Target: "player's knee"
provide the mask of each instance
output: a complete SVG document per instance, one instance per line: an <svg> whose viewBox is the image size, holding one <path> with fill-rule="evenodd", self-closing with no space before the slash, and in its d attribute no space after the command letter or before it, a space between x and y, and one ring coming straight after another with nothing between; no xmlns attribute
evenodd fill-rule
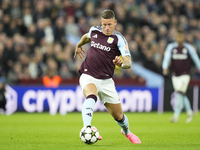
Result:
<svg viewBox="0 0 200 150"><path fill-rule="evenodd" d="M97 99L97 96L95 94L91 94L87 96L86 99L91 98L95 100L96 103Z"/></svg>
<svg viewBox="0 0 200 150"><path fill-rule="evenodd" d="M83 92L85 96L86 97L90 95L97 95L98 93L98 91L96 85L92 83L91 83L87 85L86 85L83 90Z"/></svg>
<svg viewBox="0 0 200 150"><path fill-rule="evenodd" d="M122 115L121 113L121 115L116 116L114 119L118 122L123 122L125 118L123 113Z"/></svg>

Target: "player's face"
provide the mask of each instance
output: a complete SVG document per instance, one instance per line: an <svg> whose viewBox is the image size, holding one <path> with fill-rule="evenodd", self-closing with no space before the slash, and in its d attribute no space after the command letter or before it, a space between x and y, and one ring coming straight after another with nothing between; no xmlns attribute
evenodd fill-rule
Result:
<svg viewBox="0 0 200 150"><path fill-rule="evenodd" d="M106 34L104 35L109 36L113 34L115 27L117 23L117 22L114 18L110 19L105 19L101 18L102 30L103 28L103 34Z"/></svg>
<svg viewBox="0 0 200 150"><path fill-rule="evenodd" d="M185 37L184 33L177 33L176 36L176 41L179 43L183 43L185 39Z"/></svg>

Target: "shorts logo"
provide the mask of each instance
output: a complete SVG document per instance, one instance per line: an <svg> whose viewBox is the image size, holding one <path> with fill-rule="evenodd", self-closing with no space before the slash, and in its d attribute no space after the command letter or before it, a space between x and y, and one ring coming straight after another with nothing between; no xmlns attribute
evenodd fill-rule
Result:
<svg viewBox="0 0 200 150"><path fill-rule="evenodd" d="M113 43L114 39L110 37L109 37L107 41L109 44Z"/></svg>

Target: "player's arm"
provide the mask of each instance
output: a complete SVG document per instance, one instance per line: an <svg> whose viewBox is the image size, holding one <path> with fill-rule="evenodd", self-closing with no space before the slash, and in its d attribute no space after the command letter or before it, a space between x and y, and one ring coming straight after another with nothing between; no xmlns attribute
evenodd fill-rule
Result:
<svg viewBox="0 0 200 150"><path fill-rule="evenodd" d="M164 57L162 65L163 71L163 75L167 75L169 72L169 68L168 70L171 58L171 52L172 48L171 44L169 44L166 49L164 55Z"/></svg>
<svg viewBox="0 0 200 150"><path fill-rule="evenodd" d="M194 47L192 46L188 46L188 49L191 57L196 66L199 70L200 72L200 60L196 51Z"/></svg>
<svg viewBox="0 0 200 150"><path fill-rule="evenodd" d="M76 46L76 48L74 58L77 56L77 53L82 60L82 57L85 57L85 53L84 55L85 52L82 47L84 45L90 42L92 40L88 37L88 33L87 33L83 35L81 39Z"/></svg>
<svg viewBox="0 0 200 150"><path fill-rule="evenodd" d="M114 64L124 69L128 69L131 68L131 64L132 64L130 52L128 46L128 44L124 37L120 35L116 36L118 37L118 43L117 45L122 56L122 60L121 57L118 56L117 55L113 61Z"/></svg>
<svg viewBox="0 0 200 150"><path fill-rule="evenodd" d="M123 60L118 56L117 55L113 61L114 64L124 69L128 69L131 68L131 57L128 55L127 55L123 57Z"/></svg>
<svg viewBox="0 0 200 150"><path fill-rule="evenodd" d="M128 55L123 57L123 62L121 66L121 68L126 69L127 69L131 68L131 63L132 65L131 61L131 57Z"/></svg>

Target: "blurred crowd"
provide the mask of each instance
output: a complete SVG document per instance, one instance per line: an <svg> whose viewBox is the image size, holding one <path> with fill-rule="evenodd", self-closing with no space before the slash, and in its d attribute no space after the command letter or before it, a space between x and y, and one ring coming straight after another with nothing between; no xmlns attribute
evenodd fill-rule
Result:
<svg viewBox="0 0 200 150"><path fill-rule="evenodd" d="M185 29L187 42L193 44L200 55L200 0L0 0L0 76L6 79L8 83L16 83L20 79L40 78L44 76L52 77L58 75L62 78L71 78L79 76L78 70L82 62L79 58L73 59L76 42L84 34L88 32L90 27L94 25L100 25L100 15L103 10L108 8L114 10L118 22L116 28L120 32L124 35L128 42L133 61L138 63L158 74L162 74L162 61L166 45L170 42L174 41L174 35L176 27L180 26ZM137 78L137 75L131 69L127 70L121 70L118 68L115 73L115 77ZM193 78L200 78L199 72L194 67L191 72ZM85 46L86 51L89 47Z"/></svg>

